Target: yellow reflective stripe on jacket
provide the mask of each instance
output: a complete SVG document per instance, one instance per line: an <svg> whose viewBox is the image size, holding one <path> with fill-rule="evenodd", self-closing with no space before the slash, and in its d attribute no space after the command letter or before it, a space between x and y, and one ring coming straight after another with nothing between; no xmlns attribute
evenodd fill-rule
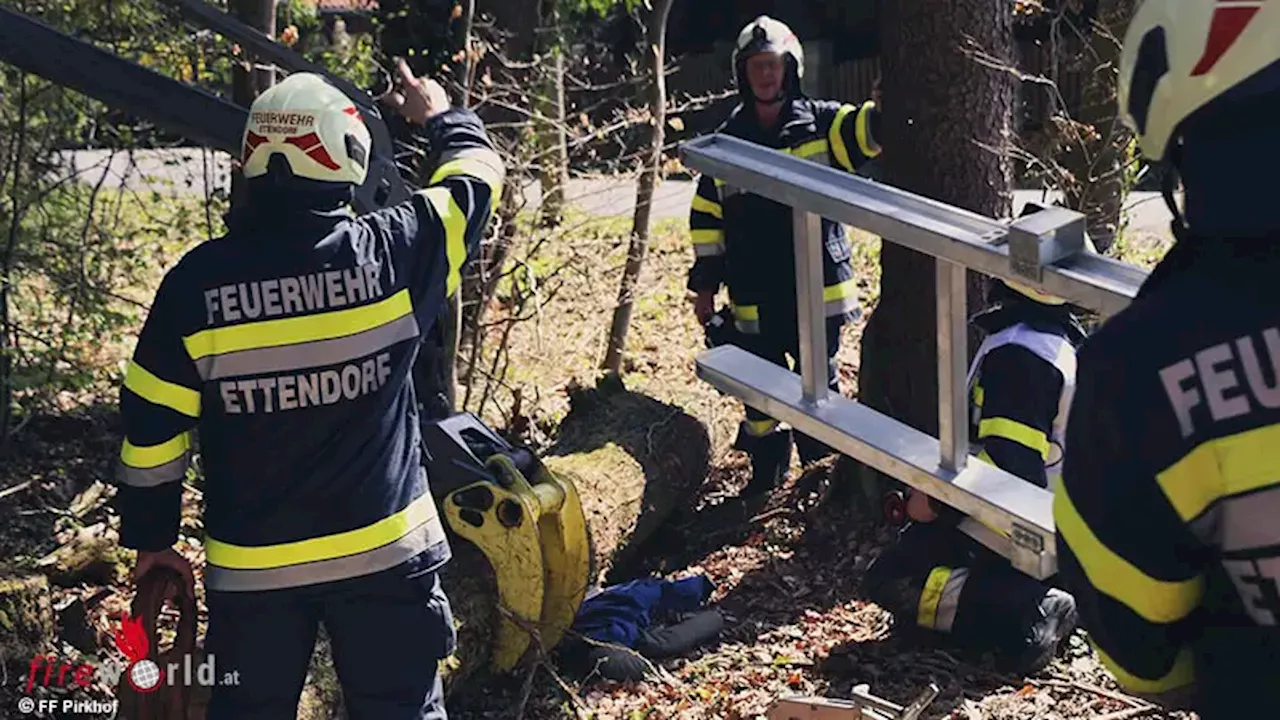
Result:
<svg viewBox="0 0 1280 720"><path fill-rule="evenodd" d="M917 616L917 624L921 627L942 632L950 632L954 623L961 593L966 582L969 572L967 568L951 568L939 566L932 569L927 579L918 601Z"/></svg>
<svg viewBox="0 0 1280 720"><path fill-rule="evenodd" d="M198 363L202 358L241 351L284 346L339 338L369 330L412 314L412 304L409 290L403 289L393 295L371 304L305 316L283 318L203 330L182 339L189 355Z"/></svg>
<svg viewBox="0 0 1280 720"><path fill-rule="evenodd" d="M465 240L467 225L467 217L453 196L449 187L428 187L422 191L436 211L446 235L446 252L448 263L448 272L446 284L446 295L451 297L461 284L461 267L466 262L467 252Z"/></svg>
<svg viewBox="0 0 1280 720"><path fill-rule="evenodd" d="M1199 516L1215 502L1223 498L1252 492L1280 484L1274 461L1275 448L1280 447L1280 426L1271 425L1205 442L1167 469L1157 474L1157 480L1165 496L1184 522L1189 522Z"/></svg>
<svg viewBox="0 0 1280 720"><path fill-rule="evenodd" d="M785 149L785 152L802 159L810 159L827 153L829 149L828 141L824 139L817 139L808 141L792 148Z"/></svg>
<svg viewBox="0 0 1280 720"><path fill-rule="evenodd" d="M979 384L975 384L973 390L973 401L976 407L980 408L983 406L985 395L983 387Z"/></svg>
<svg viewBox="0 0 1280 720"><path fill-rule="evenodd" d="M828 133L828 137L832 151L838 163L845 169L852 172L855 168L850 157L849 151L845 143L842 131L844 123L847 119L848 115L856 110L854 106L846 104L839 108Z"/></svg>
<svg viewBox="0 0 1280 720"><path fill-rule="evenodd" d="M699 229L691 231L691 239L694 247L696 257L723 255L725 251L724 242L724 231L720 229Z"/></svg>
<svg viewBox="0 0 1280 720"><path fill-rule="evenodd" d="M437 185L449 177L462 175L476 177L490 187L490 211L496 210L501 198L502 184L502 174L498 171L472 159L462 158L442 164L438 167L430 178L429 185Z"/></svg>
<svg viewBox="0 0 1280 720"><path fill-rule="evenodd" d="M747 434L753 437L762 437L771 433L778 427L779 423L776 419L755 420L757 421L748 420L744 421Z"/></svg>
<svg viewBox="0 0 1280 720"><path fill-rule="evenodd" d="M370 525L342 533L275 545L250 547L233 545L209 537L206 542L206 556L209 564L229 569L250 570L263 570L317 562L365 553L394 542L424 523L438 518L437 510L430 492L424 492L422 496L402 510Z"/></svg>
<svg viewBox="0 0 1280 720"><path fill-rule="evenodd" d="M871 114L875 109L875 102L867 101L859 108L855 123L855 136L861 152L868 158L873 158L879 155L881 151L877 139L872 136L870 125Z"/></svg>
<svg viewBox="0 0 1280 720"><path fill-rule="evenodd" d="M184 432L166 441L152 446L136 446L126 438L121 447L120 462L116 468L116 477L121 484L136 487L152 487L183 479L189 466L191 445L189 432Z"/></svg>
<svg viewBox="0 0 1280 720"><path fill-rule="evenodd" d="M1187 647L1180 650L1170 670L1163 677L1155 679L1146 679L1135 675L1123 667L1098 646L1091 636L1089 640L1103 666L1110 671L1120 685L1128 691L1147 694L1159 694L1190 685L1194 680L1194 656Z"/></svg>
<svg viewBox="0 0 1280 720"><path fill-rule="evenodd" d="M183 432L171 439L156 445L146 446L136 446L126 439L122 444L120 459L124 464L134 468L153 468L180 458L191 448L189 432Z"/></svg>
<svg viewBox="0 0 1280 720"><path fill-rule="evenodd" d="M1001 438L1014 442L1037 452L1044 458L1048 457L1050 446L1047 434L1023 423L1008 418L997 417L982 419L979 424L978 435L979 440L991 437Z"/></svg>
<svg viewBox="0 0 1280 720"><path fill-rule="evenodd" d="M721 204L704 197L701 195L695 194L692 201L691 207L694 212L700 212L711 216L717 219L723 219L723 209Z"/></svg>
<svg viewBox="0 0 1280 720"><path fill-rule="evenodd" d="M1174 622L1187 616L1199 605L1204 589L1203 577L1198 576L1184 581L1168 581L1151 577L1103 544L1080 516L1064 486L1060 486L1054 497L1053 510L1056 527L1076 558L1089 581L1098 591L1124 604L1148 622L1166 624Z"/></svg>
<svg viewBox="0 0 1280 720"><path fill-rule="evenodd" d="M133 360L128 363L124 386L150 403L168 408L190 417L199 417L202 398L199 391L161 379Z"/></svg>

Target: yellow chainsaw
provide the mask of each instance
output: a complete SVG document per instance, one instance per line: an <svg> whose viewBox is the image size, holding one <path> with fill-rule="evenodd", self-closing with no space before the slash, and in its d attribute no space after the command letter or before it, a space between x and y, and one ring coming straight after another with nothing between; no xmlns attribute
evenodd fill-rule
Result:
<svg viewBox="0 0 1280 720"><path fill-rule="evenodd" d="M492 653L492 668L502 674L514 668L533 642L534 629L543 650L550 651L570 627L584 599L591 577L591 546L583 506L573 483L552 473L527 449L513 447L469 411L423 425L423 437L429 480L434 494L442 499L442 511L450 528L459 536L477 546L490 562L497 580L500 604L509 614L503 613Z"/></svg>

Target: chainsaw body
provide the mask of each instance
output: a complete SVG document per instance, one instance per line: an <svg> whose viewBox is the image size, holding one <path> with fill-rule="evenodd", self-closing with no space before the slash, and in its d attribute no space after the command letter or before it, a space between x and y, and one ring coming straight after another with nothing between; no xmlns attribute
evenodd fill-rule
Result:
<svg viewBox="0 0 1280 720"><path fill-rule="evenodd" d="M501 619L492 654L493 669L501 674L514 668L536 640L543 651L551 651L571 625L590 585L591 554L589 536L581 501L573 483L552 473L528 450L511 446L471 413L460 413L422 427L428 474L434 495L442 499L442 510L451 531L480 548L494 570L498 585Z"/></svg>

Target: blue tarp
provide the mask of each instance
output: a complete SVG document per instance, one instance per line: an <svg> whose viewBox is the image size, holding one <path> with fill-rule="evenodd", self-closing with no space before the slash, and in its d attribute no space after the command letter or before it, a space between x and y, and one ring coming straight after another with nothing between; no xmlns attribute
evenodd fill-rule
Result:
<svg viewBox="0 0 1280 720"><path fill-rule="evenodd" d="M591 639L634 648L640 633L660 618L672 614L697 611L705 604L714 589L714 585L705 576L694 576L676 581L667 581L660 578L646 578L608 587L584 600L571 629Z"/></svg>

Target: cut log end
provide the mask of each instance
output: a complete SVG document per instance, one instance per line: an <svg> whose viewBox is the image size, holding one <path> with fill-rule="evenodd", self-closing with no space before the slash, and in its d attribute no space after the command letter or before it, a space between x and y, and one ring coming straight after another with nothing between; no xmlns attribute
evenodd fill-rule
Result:
<svg viewBox="0 0 1280 720"><path fill-rule="evenodd" d="M0 644L0 662L8 663L17 660L27 662L33 657L46 651L53 640L55 624L48 579L44 575L8 573L0 571L0 634L4 639Z"/></svg>

